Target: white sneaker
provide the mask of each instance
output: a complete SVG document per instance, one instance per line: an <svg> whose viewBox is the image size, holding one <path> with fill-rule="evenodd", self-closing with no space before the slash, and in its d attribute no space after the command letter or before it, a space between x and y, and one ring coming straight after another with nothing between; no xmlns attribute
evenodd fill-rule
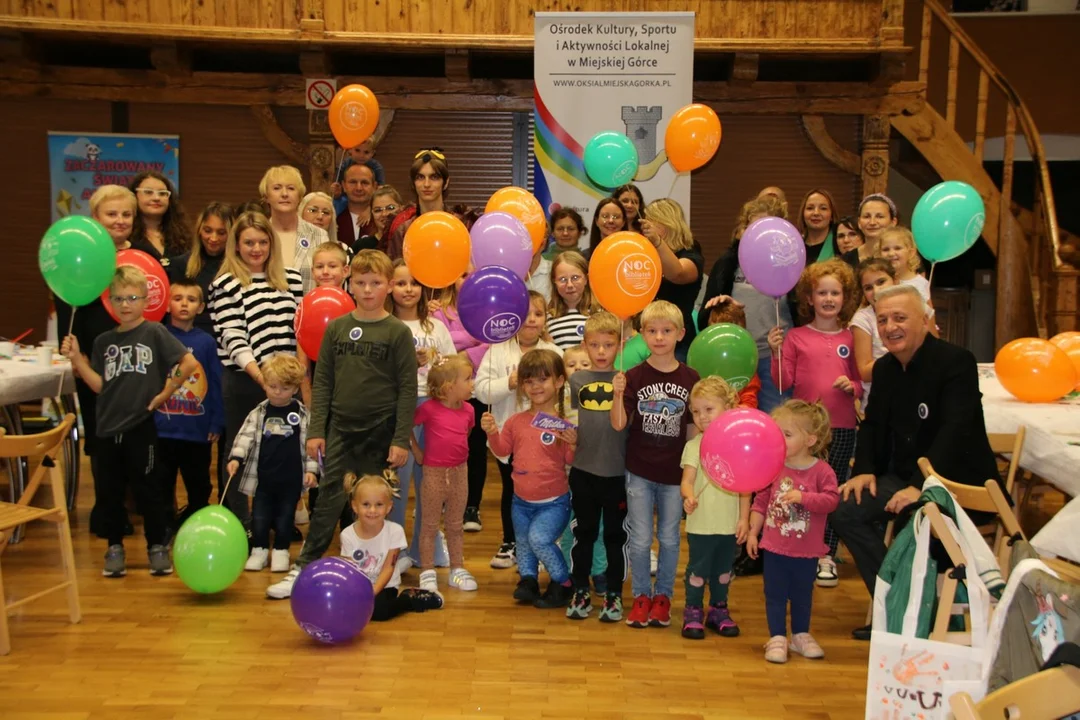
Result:
<svg viewBox="0 0 1080 720"><path fill-rule="evenodd" d="M476 591L478 588L477 582L470 572L464 568L458 568L451 571L449 578L449 585L463 591Z"/></svg>
<svg viewBox="0 0 1080 720"><path fill-rule="evenodd" d="M435 552L434 563L435 567L450 567L450 561L444 532L440 529L437 533L435 544Z"/></svg>
<svg viewBox="0 0 1080 720"><path fill-rule="evenodd" d="M257 547L252 549L244 569L247 571L260 571L267 567L269 554L268 548L259 548Z"/></svg>
<svg viewBox="0 0 1080 720"><path fill-rule="evenodd" d="M650 575L655 576L658 570L658 557L656 552L650 549Z"/></svg>
<svg viewBox="0 0 1080 720"><path fill-rule="evenodd" d="M831 556L826 555L818 560L818 568L815 583L818 587L829 588L838 586L838 578L835 561Z"/></svg>
<svg viewBox="0 0 1080 720"><path fill-rule="evenodd" d="M419 579L419 588L426 591L438 593L437 575L435 570L426 570L421 573Z"/></svg>
<svg viewBox="0 0 1080 720"><path fill-rule="evenodd" d="M396 569L399 574L404 574L415 565L415 563L411 556L406 553L402 553L398 558L396 562Z"/></svg>
<svg viewBox="0 0 1080 720"><path fill-rule="evenodd" d="M288 599L291 595L292 588L300 572L300 568L294 565L290 571L278 582L268 587L266 592L266 596L271 599Z"/></svg>
<svg viewBox="0 0 1080 720"><path fill-rule="evenodd" d="M516 543L502 543L490 562L491 567L497 569L505 569L512 568L516 563Z"/></svg>
<svg viewBox="0 0 1080 720"><path fill-rule="evenodd" d="M290 569L290 558L288 549L274 549L271 554L271 572L275 573L286 572Z"/></svg>

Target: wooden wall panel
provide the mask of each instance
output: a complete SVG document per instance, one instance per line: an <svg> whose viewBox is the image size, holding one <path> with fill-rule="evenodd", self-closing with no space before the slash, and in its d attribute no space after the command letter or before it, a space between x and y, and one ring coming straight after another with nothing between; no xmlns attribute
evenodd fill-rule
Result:
<svg viewBox="0 0 1080 720"><path fill-rule="evenodd" d="M823 158L804 135L798 116L723 116L724 138L716 157L706 168L693 174L691 224L695 237L704 247L708 269L730 243L731 233L742 204L755 196L765 186L776 185L785 190L792 218L797 211L804 194L813 187L824 187L834 195L841 215L852 213L859 200L859 178L840 170ZM837 117L828 119L834 137L845 144L858 134L858 118Z"/></svg>
<svg viewBox="0 0 1080 720"><path fill-rule="evenodd" d="M882 0L671 0L662 4L645 0L580 0L455 0L437 3L426 0L203 0L54 0L37 2L7 3L0 10L20 17L76 19L91 23L104 21L162 25L202 26L297 30L303 5L319 5L328 31L366 33L400 33L532 37L535 11L689 11L697 13L696 32L698 38L766 39L867 40L877 38L881 30Z"/></svg>
<svg viewBox="0 0 1080 720"><path fill-rule="evenodd" d="M109 132L111 117L109 104L104 102L82 102L77 104L77 115L71 102L44 100L24 101L0 99L0 136L4 137L7 167L18 170L9 174L0 194L0 216L5 218L2 255L5 273L0 288L0 336L11 338L31 326L36 330L26 341L36 343L44 340L49 303L47 288L38 270L37 255L40 240L51 219L51 203L48 164L47 131Z"/></svg>

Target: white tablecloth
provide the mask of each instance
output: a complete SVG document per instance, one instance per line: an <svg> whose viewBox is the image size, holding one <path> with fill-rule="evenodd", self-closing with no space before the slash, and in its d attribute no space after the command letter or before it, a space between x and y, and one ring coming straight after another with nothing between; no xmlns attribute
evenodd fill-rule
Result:
<svg viewBox="0 0 1080 720"><path fill-rule="evenodd" d="M0 359L0 406L36 401L46 397L71 394L75 393L75 386L70 364L66 359L55 360L50 367L44 367L32 356L16 355L15 359ZM63 375L63 389L59 386Z"/></svg>
<svg viewBox="0 0 1080 720"><path fill-rule="evenodd" d="M997 379L992 364L979 364L979 380L987 433L1013 433L1022 425L1026 427L1024 450L1019 464L1022 468L1036 474L1070 496L1080 496L1080 398L1076 393L1055 403L1032 404L1019 401L1004 389Z"/></svg>

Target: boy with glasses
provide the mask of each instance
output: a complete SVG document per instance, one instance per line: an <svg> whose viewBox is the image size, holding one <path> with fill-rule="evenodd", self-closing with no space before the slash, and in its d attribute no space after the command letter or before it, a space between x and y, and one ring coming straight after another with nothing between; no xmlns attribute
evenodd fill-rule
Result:
<svg viewBox="0 0 1080 720"><path fill-rule="evenodd" d="M129 483L144 517L150 575L170 575L172 567L165 541L168 509L155 470L157 435L153 414L196 369L198 363L193 354L161 324L143 319L147 296L147 278L139 269L122 265L116 271L109 289L109 299L120 322L119 327L97 336L89 359L81 353L77 339L72 335L65 337L61 350L71 361L74 372L98 395L97 410L98 457L101 495L96 499L102 511L108 543L103 573L107 577L123 577L126 573L126 562L123 544L125 517L124 501Z"/></svg>

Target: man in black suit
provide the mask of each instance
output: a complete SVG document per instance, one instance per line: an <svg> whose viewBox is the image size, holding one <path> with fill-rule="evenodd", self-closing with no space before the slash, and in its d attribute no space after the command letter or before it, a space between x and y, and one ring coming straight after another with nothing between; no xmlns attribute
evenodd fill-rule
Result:
<svg viewBox="0 0 1080 720"><path fill-rule="evenodd" d="M952 481L981 486L990 478L1001 480L986 433L975 358L969 351L929 335L929 309L916 287L900 285L879 291L875 307L880 337L888 353L875 362L865 418L859 429L852 477L840 487L842 502L830 516L831 525L851 553L866 586L872 592L886 551L879 525L909 510L920 497L923 478L916 461L926 456L938 472ZM853 632L857 639L869 639L869 626Z"/></svg>
<svg viewBox="0 0 1080 720"><path fill-rule="evenodd" d="M347 208L337 217L337 226L338 240L351 250L354 254L361 249L376 247L377 226L372 213L372 201L374 192L378 187L373 170L365 164L354 164L346 168L344 176L344 189L348 202Z"/></svg>

